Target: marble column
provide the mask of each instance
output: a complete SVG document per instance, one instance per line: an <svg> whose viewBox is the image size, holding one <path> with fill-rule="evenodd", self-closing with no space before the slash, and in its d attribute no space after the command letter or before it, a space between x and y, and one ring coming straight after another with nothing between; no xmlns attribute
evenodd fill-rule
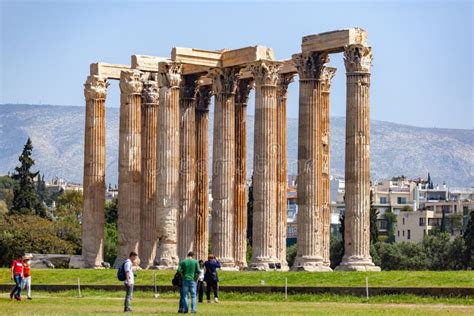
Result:
<svg viewBox="0 0 474 316"><path fill-rule="evenodd" d="M276 219L276 256L281 264L281 270L287 270L289 269L286 257L287 220L287 190L288 186L287 179L287 142L286 135L287 131L286 112L288 86L293 80L294 74L283 74L279 76L277 87L277 145L277 186Z"/></svg>
<svg viewBox="0 0 474 316"><path fill-rule="evenodd" d="M119 173L118 212L117 228L118 234L118 261L126 259L131 251L139 252L140 231L141 181L141 95L143 86L142 79L142 73L137 70L121 71L120 84L121 95L120 114L119 141Z"/></svg>
<svg viewBox="0 0 474 316"><path fill-rule="evenodd" d="M197 77L194 75L185 75L181 83L180 108L180 157L179 190L178 236L178 255L181 260L185 259L188 252L195 249L196 223L196 147L196 140L195 113L196 107L195 98Z"/></svg>
<svg viewBox="0 0 474 316"><path fill-rule="evenodd" d="M322 101L322 133L321 137L322 163L322 179L323 183L322 204L322 215L321 219L322 231L322 245L323 265L330 267L330 220L331 216L330 211L330 93L331 81L335 74L337 68L325 67L323 70L321 83Z"/></svg>
<svg viewBox="0 0 474 316"><path fill-rule="evenodd" d="M196 259L206 260L208 253L209 231L208 225L209 213L209 172L208 168L209 154L208 142L209 136L209 112L211 97L211 86L200 86L196 95L196 114L195 112L196 126L196 217L196 248L195 246Z"/></svg>
<svg viewBox="0 0 474 316"><path fill-rule="evenodd" d="M141 201L140 234L141 234L140 249L141 267L146 269L153 266L156 253L157 244L156 201L157 188L156 184L157 170L157 132L159 97L159 92L156 74L149 77L144 83L144 88L142 92L142 114L141 144L142 148Z"/></svg>
<svg viewBox="0 0 474 316"><path fill-rule="evenodd" d="M249 79L242 79L238 81L235 99L235 156L236 166L235 170L234 203L234 257L236 265L241 269L247 268L246 252L247 254L247 186L246 182L247 178L247 110L248 98L250 91L253 87L253 80Z"/></svg>
<svg viewBox="0 0 474 316"><path fill-rule="evenodd" d="M223 268L228 270L237 269L235 264L234 255L234 195L235 173L235 97L239 68L215 68L210 71L210 76L213 80L213 93L215 97L214 123L213 146L212 203L212 251L221 262Z"/></svg>
<svg viewBox="0 0 474 316"><path fill-rule="evenodd" d="M175 269L179 261L177 251L177 218L179 206L179 111L179 100L182 64L174 62L160 62L158 75L159 89L158 127L157 146L157 168L158 172L157 181L157 218L158 244L157 253L154 264L161 268Z"/></svg>
<svg viewBox="0 0 474 316"><path fill-rule="evenodd" d="M293 60L298 71L300 79L299 104L298 156L297 197L298 208L297 223L297 254L292 269L310 271L331 271L331 269L323 264L322 243L321 237L322 233L321 221L322 211L322 195L323 191L322 174L322 153L321 146L322 118L322 106L321 79L324 68L329 60L327 53L312 52L293 55Z"/></svg>
<svg viewBox="0 0 474 316"><path fill-rule="evenodd" d="M93 75L88 77L84 85L84 93L86 101L86 105L84 155L84 170L83 185L84 193L83 197L84 207L82 221L82 257L84 261L85 267L90 268L100 267L103 260L104 236L105 174L106 165L105 158L106 151L105 142L105 102L108 84L106 77Z"/></svg>
<svg viewBox="0 0 474 316"><path fill-rule="evenodd" d="M282 62L266 61L261 60L249 66L255 80L255 111L254 144L254 159L253 166L254 170L253 189L254 196L253 221L253 252L250 266L251 270L267 270L276 268L280 263L276 255L276 223L277 181L277 153L278 149L277 138L277 92L278 72Z"/></svg>
<svg viewBox="0 0 474 316"><path fill-rule="evenodd" d="M350 45L345 48L344 57L347 78L346 129L345 168L345 209L344 256L337 270L361 271L380 271L379 267L375 266L370 255L370 101L369 97L370 79L370 70L372 59L371 48L361 45Z"/></svg>

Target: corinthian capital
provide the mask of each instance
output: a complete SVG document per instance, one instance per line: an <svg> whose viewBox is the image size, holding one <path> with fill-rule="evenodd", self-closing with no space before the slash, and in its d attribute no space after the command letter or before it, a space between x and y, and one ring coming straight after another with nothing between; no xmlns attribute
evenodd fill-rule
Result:
<svg viewBox="0 0 474 316"><path fill-rule="evenodd" d="M277 86L278 96L281 97L285 98L287 95L288 88L289 84L293 82L295 74L287 73L289 74L280 74Z"/></svg>
<svg viewBox="0 0 474 316"><path fill-rule="evenodd" d="M349 45L345 47L344 56L344 61L347 73L356 72L360 72L369 73L372 61L372 51L371 47L364 46L359 44Z"/></svg>
<svg viewBox="0 0 474 316"><path fill-rule="evenodd" d="M221 94L235 94L237 86L237 81L239 77L239 73L240 69L236 67L231 67L229 68L214 68L210 70L209 75L213 82L212 86L214 95Z"/></svg>
<svg viewBox="0 0 474 316"><path fill-rule="evenodd" d="M160 87L179 88L181 81L182 64L178 62L159 62L158 82Z"/></svg>
<svg viewBox="0 0 474 316"><path fill-rule="evenodd" d="M196 109L200 111L209 111L212 94L212 90L210 85L202 85L198 87L196 95L197 104Z"/></svg>
<svg viewBox="0 0 474 316"><path fill-rule="evenodd" d="M322 71L322 72L321 78L322 90L325 91L329 92L330 90L332 79L335 75L337 69L332 67L324 67Z"/></svg>
<svg viewBox="0 0 474 316"><path fill-rule="evenodd" d="M278 71L279 71L282 65L282 62L262 60L259 60L249 66L249 69L253 75L257 86L264 85L276 85L278 81L279 77Z"/></svg>
<svg viewBox="0 0 474 316"><path fill-rule="evenodd" d="M184 80L181 81L181 98L186 99L195 99L198 87L198 83L197 81L198 77L195 75L188 75L184 76Z"/></svg>
<svg viewBox="0 0 474 316"><path fill-rule="evenodd" d="M89 75L84 85L84 95L87 101L88 100L105 99L107 94L107 88L109 84L106 77L102 76L94 75Z"/></svg>
<svg viewBox="0 0 474 316"><path fill-rule="evenodd" d="M248 98L250 92L254 87L254 81L251 79L240 79L238 81L236 95L235 99L235 103L240 104L247 104Z"/></svg>
<svg viewBox="0 0 474 316"><path fill-rule="evenodd" d="M144 87L142 91L142 94L143 104L158 104L159 98L159 88L158 83L154 77L155 80L150 80L153 78L149 78L151 79L145 81L144 83Z"/></svg>
<svg viewBox="0 0 474 316"><path fill-rule="evenodd" d="M311 79L321 79L321 76L323 69L329 61L329 55L325 52L309 52L307 53L296 54L292 56L294 63L299 75L300 80Z"/></svg>
<svg viewBox="0 0 474 316"><path fill-rule="evenodd" d="M120 78L120 85L119 83L120 89L122 94L141 94L142 92L143 87L142 78L142 74L140 71L136 70L129 70L125 71L121 71Z"/></svg>

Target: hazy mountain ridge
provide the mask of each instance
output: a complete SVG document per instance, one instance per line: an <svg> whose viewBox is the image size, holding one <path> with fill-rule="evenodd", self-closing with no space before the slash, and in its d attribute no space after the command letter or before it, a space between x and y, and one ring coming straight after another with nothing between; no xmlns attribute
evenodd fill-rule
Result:
<svg viewBox="0 0 474 316"><path fill-rule="evenodd" d="M409 177L425 177L430 171L436 184L445 181L451 186L474 186L474 130L457 129L424 128L380 121L372 121L371 128L372 143L371 150L371 165L372 179L385 178L402 174ZM72 106L28 105L0 104L0 174L10 172L18 163L18 157L28 136L32 138L34 149L33 153L37 168L49 178L56 176L75 182L82 182L84 127L84 107ZM117 176L119 108L106 108L107 183L117 183ZM345 117L331 117L331 174L342 177L344 173L344 139ZM296 174L298 121L294 118L288 118L288 169L290 174ZM253 116L248 116L248 170L251 171L253 152ZM212 147L212 113L210 119L210 143ZM210 158L213 153L210 147Z"/></svg>

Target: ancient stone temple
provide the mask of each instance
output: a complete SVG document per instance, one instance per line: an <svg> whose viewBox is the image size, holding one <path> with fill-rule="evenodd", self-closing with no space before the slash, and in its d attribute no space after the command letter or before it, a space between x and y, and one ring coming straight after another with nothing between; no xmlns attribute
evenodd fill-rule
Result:
<svg viewBox="0 0 474 316"><path fill-rule="evenodd" d="M90 73L84 86L86 106L84 173L83 259L87 267L100 267L103 260L105 183L105 102L109 80L118 80L121 92L119 153L118 260L125 258L130 251L138 251L142 268L174 269L191 249L198 259L207 259L209 243L225 269L331 271L329 257L330 224L329 165L330 134L329 123L331 81L337 70L329 66L330 54L343 52L347 76L345 254L338 270L378 271L369 254L370 116L369 90L372 55L365 30L353 28L303 37L302 50L287 60L276 60L272 49L262 46L216 51L177 47L173 48L169 58L138 55L132 55L130 66L102 63L91 64ZM286 112L288 87L296 76L299 82L298 172L297 183L298 206L297 255L293 267L289 267L286 258L287 208ZM247 108L251 89L255 94L253 170L247 169ZM252 259L247 263L247 208L249 171L253 180L253 196ZM210 127L214 130L212 142L208 141ZM214 126L209 126L210 112L213 116ZM209 158L209 146L213 154Z"/></svg>

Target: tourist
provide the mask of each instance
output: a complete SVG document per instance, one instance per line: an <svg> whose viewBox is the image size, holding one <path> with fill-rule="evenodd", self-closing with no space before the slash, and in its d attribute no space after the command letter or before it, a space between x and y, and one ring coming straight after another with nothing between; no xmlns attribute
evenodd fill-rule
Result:
<svg viewBox="0 0 474 316"><path fill-rule="evenodd" d="M207 303L211 303L210 296L211 288L214 293L214 300L217 304L219 302L218 295L218 281L217 269L222 267L220 263L213 254L210 254L207 261L204 263L205 269L204 281L206 282L206 291Z"/></svg>
<svg viewBox="0 0 474 316"><path fill-rule="evenodd" d="M194 255L192 251L188 253L187 258L180 263L178 268L178 272L181 273L183 281L181 289L180 294L179 308L178 313L188 313L188 294L191 293L191 313L196 313L196 281L198 278L200 271L199 265L197 260L193 259Z"/></svg>
<svg viewBox="0 0 474 316"><path fill-rule="evenodd" d="M25 255L23 259L23 276L22 289L26 288L27 294L27 298L28 300L32 300L31 293L31 283L30 264L30 259L33 257L30 255Z"/></svg>
<svg viewBox="0 0 474 316"><path fill-rule="evenodd" d="M133 267L136 263L138 257L137 253L132 251L129 256L129 258L124 261L125 281L124 281L126 293L125 297L124 306L124 312L132 312L131 306L131 302L133 297L134 279L134 274Z"/></svg>
<svg viewBox="0 0 474 316"><path fill-rule="evenodd" d="M199 260L199 265L200 271L197 282L197 288L198 298L198 302L201 303L203 302L204 286L204 264L203 260Z"/></svg>
<svg viewBox="0 0 474 316"><path fill-rule="evenodd" d="M11 277L13 281L14 279L15 285L15 286L11 292L10 295L10 299L13 299L14 296L16 300L21 301L21 288L23 276L23 260L22 255L18 255L17 259L13 260L11 268Z"/></svg>

